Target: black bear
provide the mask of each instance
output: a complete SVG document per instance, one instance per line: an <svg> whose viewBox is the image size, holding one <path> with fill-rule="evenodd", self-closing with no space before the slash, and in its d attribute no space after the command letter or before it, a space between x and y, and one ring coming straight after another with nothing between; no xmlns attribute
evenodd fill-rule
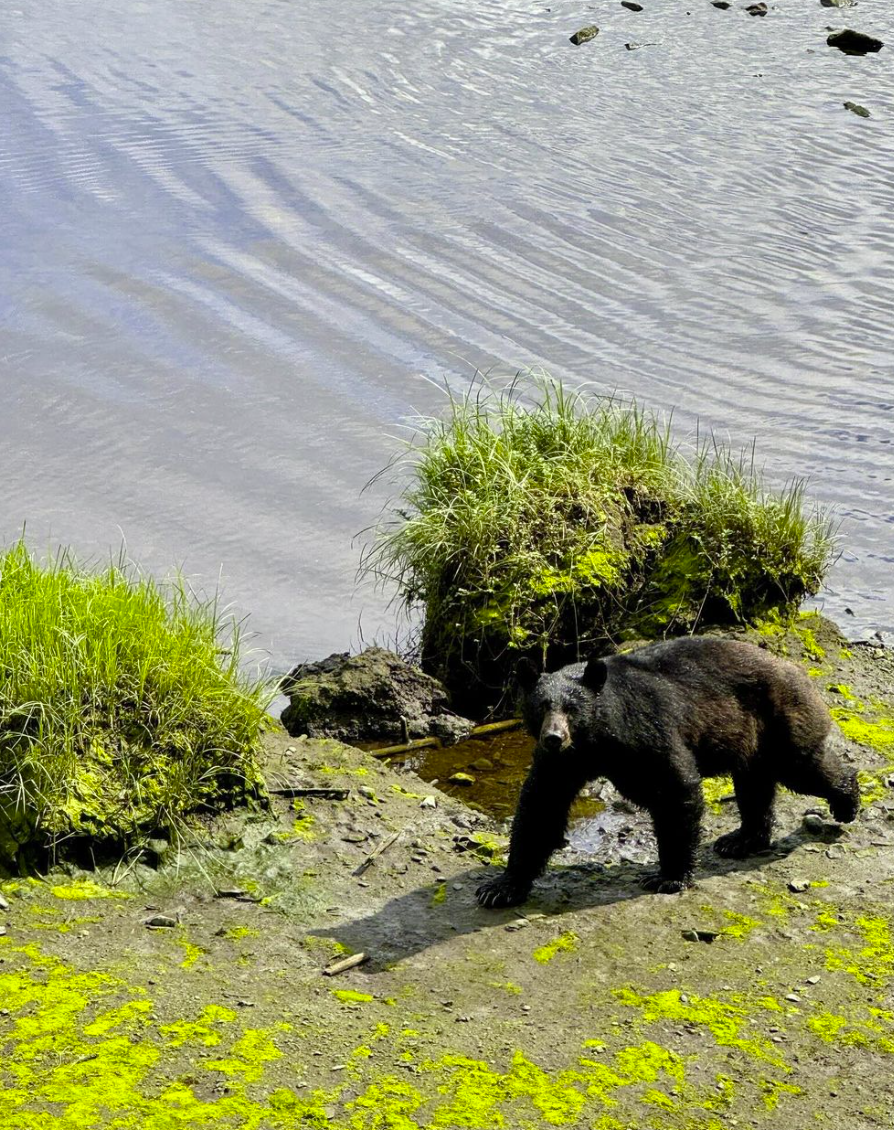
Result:
<svg viewBox="0 0 894 1130"><path fill-rule="evenodd" d="M694 637L654 644L633 652L577 664L540 676L531 661L521 660L517 668L527 726L537 739L532 765L522 789L512 828L508 865L505 873L477 888L478 903L489 908L522 903L553 852L563 844L569 808L585 782L605 777L631 802L650 811L657 840L660 872L643 881L647 889L671 894L691 885L703 809L702 778L732 774L742 827L716 840L715 848L722 856L743 857L770 847L776 784L828 800L835 820L852 821L860 808L856 773L828 750L826 741L831 725L829 712L807 675L794 665L748 643L709 637Z"/></svg>

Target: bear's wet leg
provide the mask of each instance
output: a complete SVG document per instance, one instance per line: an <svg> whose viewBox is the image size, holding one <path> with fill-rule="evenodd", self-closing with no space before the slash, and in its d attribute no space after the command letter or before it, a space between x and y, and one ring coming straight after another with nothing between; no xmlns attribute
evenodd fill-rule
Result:
<svg viewBox="0 0 894 1130"><path fill-rule="evenodd" d="M775 780L762 773L752 771L733 773L733 780L737 804L741 819L741 825L739 829L719 837L714 844L715 851L722 856L730 858L742 858L765 851L770 847L773 827L773 810L776 787Z"/></svg>
<svg viewBox="0 0 894 1130"><path fill-rule="evenodd" d="M507 867L503 874L482 884L475 893L480 906L491 908L513 906L525 901L536 878L542 871L552 853L563 845L570 807L587 778L568 756L546 754L536 750L534 761L522 789L512 827Z"/></svg>
<svg viewBox="0 0 894 1130"><path fill-rule="evenodd" d="M855 819L860 807L860 794L856 771L845 764L828 749L824 748L811 756L806 756L799 751L796 757L787 758L784 770L780 774L780 781L786 787L798 793L814 796L827 800L835 821L850 822Z"/></svg>
<svg viewBox="0 0 894 1130"><path fill-rule="evenodd" d="M663 795L661 804L650 807L659 853L659 874L646 877L640 882L644 889L660 893L676 893L692 885L695 857L700 837L704 803L700 780L687 788L683 796Z"/></svg>

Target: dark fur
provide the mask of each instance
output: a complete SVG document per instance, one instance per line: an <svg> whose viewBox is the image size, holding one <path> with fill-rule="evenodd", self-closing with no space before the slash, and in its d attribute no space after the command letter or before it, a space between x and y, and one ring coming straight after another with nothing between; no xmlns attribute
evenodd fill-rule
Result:
<svg viewBox="0 0 894 1130"><path fill-rule="evenodd" d="M478 887L478 903L491 908L522 903L553 852L563 844L569 808L583 785L597 777L607 778L627 799L651 812L658 846L660 873L644 883L646 888L670 894L691 885L703 809L702 778L732 774L742 827L718 839L714 847L722 856L741 857L767 849L771 841L776 784L828 800L835 820L853 821L860 805L856 773L841 763L825 744L831 725L828 710L804 671L748 643L700 636L661 643L630 653L573 665L538 678L534 665L522 660L516 673L523 690L526 724L538 741L513 823L508 864L505 874Z"/></svg>

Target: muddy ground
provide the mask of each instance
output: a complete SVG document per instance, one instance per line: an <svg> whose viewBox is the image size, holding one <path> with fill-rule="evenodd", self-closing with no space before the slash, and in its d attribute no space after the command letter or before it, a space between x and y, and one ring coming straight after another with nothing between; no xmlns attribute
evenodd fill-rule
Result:
<svg viewBox="0 0 894 1130"><path fill-rule="evenodd" d="M476 908L473 891L506 844L499 825L408 772L385 766L348 746L270 735L266 767L269 782L348 790L346 800L275 797L270 811L217 820L152 869L143 862L88 872L73 869L1 884L9 908L0 912L0 1129L5 1130L198 1127L360 1130L577 1126L605 1130L719 1130L734 1126L888 1128L894 1116L894 885L894 714L887 702L894 687L894 654L846 646L830 625L811 617L787 634L768 628L762 641L805 663L837 716L837 746L864 769L865 806L856 825L839 830L821 802L785 794L778 807L778 840L772 852L743 862L722 861L711 851L710 840L736 824L727 784L713 783L696 888L677 896L646 895L637 883L654 851L644 822L606 791L521 910L489 912ZM362 950L367 963L331 978L321 972L334 959ZM398 835L358 876L359 864ZM175 924L153 928L145 922L160 914Z"/></svg>

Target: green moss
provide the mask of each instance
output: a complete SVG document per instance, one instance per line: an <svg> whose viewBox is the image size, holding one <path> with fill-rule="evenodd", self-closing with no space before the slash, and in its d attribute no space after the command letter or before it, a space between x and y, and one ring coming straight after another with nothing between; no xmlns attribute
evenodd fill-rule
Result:
<svg viewBox="0 0 894 1130"><path fill-rule="evenodd" d="M51 887L51 892L55 898L68 901L78 901L92 899L126 899L133 897L126 893L112 890L91 880L82 879L63 885L55 885Z"/></svg>
<svg viewBox="0 0 894 1130"><path fill-rule="evenodd" d="M649 995L642 995L629 988L617 990L614 994L622 1004L640 1011L644 1020L649 1023L666 1020L702 1027L710 1031L718 1045L735 1048L752 1058L789 1070L773 1044L756 1035L747 1035L754 1002L733 993L728 1001L692 996L685 1000L679 990L669 990Z"/></svg>
<svg viewBox="0 0 894 1130"><path fill-rule="evenodd" d="M348 990L344 989L340 990L332 989L332 993L341 1003L367 1003L372 1002L375 998L373 995L353 990Z"/></svg>
<svg viewBox="0 0 894 1130"><path fill-rule="evenodd" d="M842 947L831 948L826 951L826 967L830 970L842 970L855 977L858 982L865 984L885 982L894 977L894 948L892 944L890 920L879 916L862 916L855 919L853 925L862 936L865 945L858 949Z"/></svg>
<svg viewBox="0 0 894 1130"><path fill-rule="evenodd" d="M702 786L705 802L715 814L720 814L723 810L722 799L730 796L734 791L732 778L728 776L704 778Z"/></svg>
<svg viewBox="0 0 894 1130"><path fill-rule="evenodd" d="M796 1085L778 1081L763 1079L760 1084L764 1104L767 1110L775 1110L779 1104L780 1098L783 1094L794 1095L804 1094L803 1089Z"/></svg>
<svg viewBox="0 0 894 1130"><path fill-rule="evenodd" d="M237 926L235 927L230 927L224 930L221 936L230 941L237 941L249 938L253 938L261 936L259 930L244 926Z"/></svg>
<svg viewBox="0 0 894 1130"><path fill-rule="evenodd" d="M536 961L542 964L549 963L559 952L572 952L578 947L579 939L575 932L567 931L561 935L535 950L533 954Z"/></svg>
<svg viewBox="0 0 894 1130"><path fill-rule="evenodd" d="M220 1045L224 1037L217 1025L229 1024L237 1020L237 1014L232 1009L212 1004L204 1006L198 1018L194 1021L177 1021L160 1027L159 1031L171 1047L180 1047L186 1045L198 1045L208 1047Z"/></svg>

